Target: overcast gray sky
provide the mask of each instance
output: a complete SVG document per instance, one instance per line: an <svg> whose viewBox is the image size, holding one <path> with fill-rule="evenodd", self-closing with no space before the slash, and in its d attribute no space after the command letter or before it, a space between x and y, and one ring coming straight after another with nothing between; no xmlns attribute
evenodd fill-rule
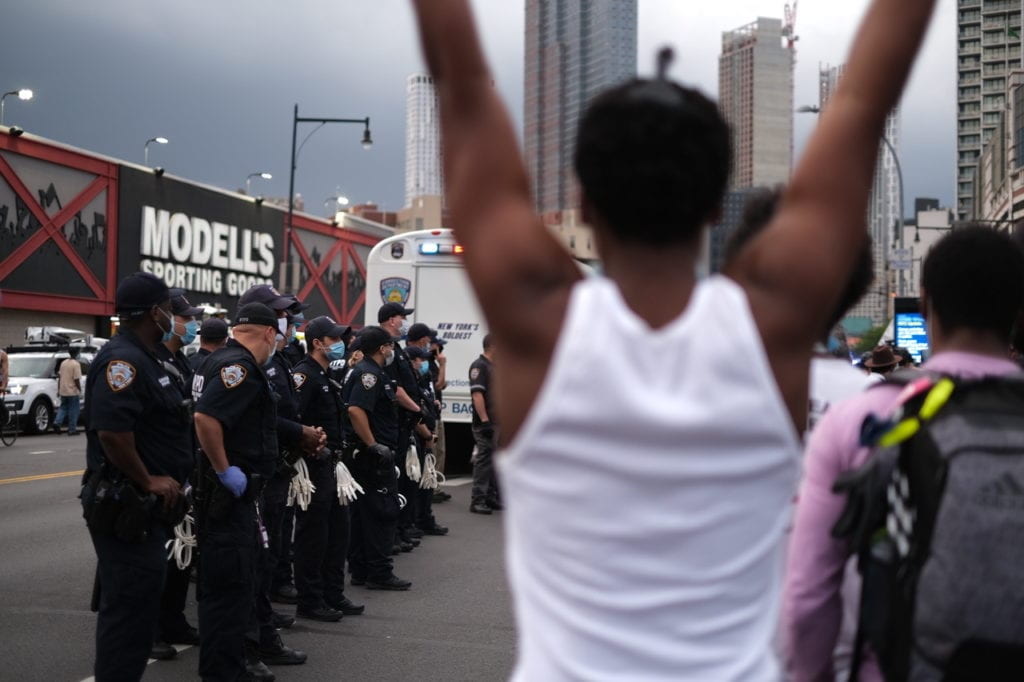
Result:
<svg viewBox="0 0 1024 682"><path fill-rule="evenodd" d="M310 140L299 159L296 188L306 199L308 211L324 215L323 200L339 190L356 202L375 201L392 210L400 209L404 195L405 77L423 67L408 0L178 0L160 3L125 0L15 0L5 4L0 49L0 89L34 88L36 99L27 103L7 99L6 122L67 144L141 163L145 139L159 135L170 138L169 146L151 146L151 162L176 175L231 189L241 187L248 172L273 172L273 181L254 180L253 193L286 197L292 109L297 102L302 116L371 117L375 146L371 151L361 150L359 126L327 125ZM937 197L950 206L954 187L955 141L955 3L943 1L904 98L900 147L908 206L915 196ZM716 94L720 33L764 16L782 17L782 0L639 0L639 72L651 73L656 49L667 43L678 50L672 76ZM799 7L795 103L817 103L817 64L842 62L868 0L804 0ZM523 0L473 0L497 84L518 123L522 119ZM796 125L798 154L816 117L798 114Z"/></svg>

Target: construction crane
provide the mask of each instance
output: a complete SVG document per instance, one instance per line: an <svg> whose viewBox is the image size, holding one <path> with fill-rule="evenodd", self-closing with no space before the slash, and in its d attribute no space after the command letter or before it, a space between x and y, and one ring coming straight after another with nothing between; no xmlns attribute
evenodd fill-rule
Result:
<svg viewBox="0 0 1024 682"><path fill-rule="evenodd" d="M782 34L787 43L788 50L795 50L795 44L799 37L796 33L797 6L798 0L794 0L791 6L788 2L785 6L784 11L785 18L782 30Z"/></svg>

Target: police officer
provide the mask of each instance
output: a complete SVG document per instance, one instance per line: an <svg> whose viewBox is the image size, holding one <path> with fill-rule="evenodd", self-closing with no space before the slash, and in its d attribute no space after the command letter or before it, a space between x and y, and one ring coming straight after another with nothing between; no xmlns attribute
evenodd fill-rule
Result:
<svg viewBox="0 0 1024 682"><path fill-rule="evenodd" d="M247 667L246 633L255 631L254 599L259 542L267 543L257 507L264 483L273 475L277 460L276 409L272 390L263 369L270 360L276 347L277 317L271 309L257 302L240 307L233 323L234 337L205 363L203 380L195 417L196 432L205 458L200 479L200 499L197 503L200 567L199 627L201 640L199 672L204 679L235 680L247 674L258 679L274 679L268 668L251 657Z"/></svg>
<svg viewBox="0 0 1024 682"><path fill-rule="evenodd" d="M193 459L188 401L155 354L162 336L173 327L170 298L183 292L169 289L163 281L149 273L137 273L124 279L116 290L116 309L121 321L119 333L98 352L86 379L87 468L81 497L83 510L98 559L99 614L97 622L95 676L97 680L138 680L142 675L155 637L162 588L167 564L165 547L170 527L185 515L183 490Z"/></svg>
<svg viewBox="0 0 1024 682"><path fill-rule="evenodd" d="M326 315L312 319L306 326L305 333L308 354L294 367L293 374L299 413L303 421L322 428L327 437L326 447L314 455L307 455L305 459L315 490L307 510L296 510L294 570L298 599L296 615L302 618L327 622L339 621L343 615L360 615L365 607L353 603L344 594L345 562L349 547L350 524L349 507L339 503L335 471L344 443L342 416L343 405L340 388L329 376L330 362L343 360L345 353L344 340L351 330Z"/></svg>
<svg viewBox="0 0 1024 682"><path fill-rule="evenodd" d="M292 465L303 449L316 450L322 445L322 432L299 422L289 363L280 352L289 334L290 326L289 313L305 307L294 296L280 293L270 285L255 285L239 298L239 304L262 303L273 311L277 319L275 351L265 371L276 397L277 416L276 425L279 454L274 472L265 485L260 509L262 521L267 534L267 546L258 548L256 604L255 609L258 631L258 658L267 665L291 665L305 663L306 655L285 646L277 628L290 628L294 623L294 618L274 611L271 603L272 583L279 563L287 563L287 538L283 532L283 522L288 510L286 505L290 480L295 472Z"/></svg>
<svg viewBox="0 0 1024 682"><path fill-rule="evenodd" d="M171 644L197 645L199 641L197 630L188 623L184 613L187 597L191 567L179 568L176 559L169 558L164 588L161 599L158 639L150 656L161 660L175 657L176 653ZM196 317L203 313L202 309L191 305L184 295L171 297L171 311L173 315L173 324L171 330L163 335L162 342L157 348L157 354L162 361L165 369L177 385L183 396L190 397L192 385L192 366L182 351L183 347L191 343L196 337L199 327Z"/></svg>
<svg viewBox="0 0 1024 682"><path fill-rule="evenodd" d="M212 317L203 321L199 328L200 348L189 360L194 373L199 372L202 364L209 355L225 345L228 337L228 325L223 319Z"/></svg>
<svg viewBox="0 0 1024 682"><path fill-rule="evenodd" d="M411 330L405 318L415 311L394 302L390 302L381 306L378 312L378 319L382 328L389 333L394 341L394 361L385 368L393 383L397 383L396 393L399 421L399 431L396 453L396 463L400 469L399 491L410 501L414 500L418 490L418 484L407 477L405 460L416 426L422 421L423 413L421 405L423 398L408 356L397 342ZM424 534L413 526L415 504L409 504L403 509L399 519L397 539L409 549L417 543L411 542Z"/></svg>
<svg viewBox="0 0 1024 682"><path fill-rule="evenodd" d="M470 365L469 376L473 412L471 428L475 445L475 455L473 459L473 479L470 512L482 514L491 514L493 510L502 510L497 481L494 471L493 457L496 447L496 426L491 386L493 371L494 346L490 334L486 334L483 340L483 353Z"/></svg>
<svg viewBox="0 0 1024 682"><path fill-rule="evenodd" d="M392 361L395 352L391 334L380 327L369 326L363 329L356 341L364 357L353 369L344 387L343 394L349 418L346 428L345 461L366 493L356 500L352 510L353 546L349 558L353 585L365 584L370 589L393 590L408 590L412 583L394 576L391 552L399 510L394 452L399 436L395 393L383 368Z"/></svg>
<svg viewBox="0 0 1024 682"><path fill-rule="evenodd" d="M416 375L419 387L424 398L421 404L423 415L423 422L417 426L414 432L421 472L426 472L425 463L426 455L432 453L436 438L435 434L440 425L440 416L435 396L433 383L430 372L430 351L423 345L414 345L411 340L418 325L413 325L413 329L410 333L410 342L406 349ZM427 535L441 536L448 534L448 528L438 524L433 514L432 505L434 490L419 488L415 492L415 499L409 501L414 504L414 522L416 527ZM429 335L424 335L421 341L429 341Z"/></svg>

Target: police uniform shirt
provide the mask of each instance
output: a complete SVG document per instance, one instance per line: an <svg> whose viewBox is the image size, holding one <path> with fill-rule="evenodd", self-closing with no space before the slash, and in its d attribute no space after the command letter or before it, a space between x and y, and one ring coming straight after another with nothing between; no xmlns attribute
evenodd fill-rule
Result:
<svg viewBox="0 0 1024 682"><path fill-rule="evenodd" d="M199 373L205 360L211 353L208 349L201 348L190 358L190 363L193 373Z"/></svg>
<svg viewBox="0 0 1024 682"><path fill-rule="evenodd" d="M411 362L405 350L397 344L394 345L395 358L391 365L384 368L384 372L388 374L394 382L395 380L398 386L402 387L414 402L419 403L422 397L415 374L412 368Z"/></svg>
<svg viewBox="0 0 1024 682"><path fill-rule="evenodd" d="M302 421L311 425L322 427L327 437L327 447L334 449L341 449L343 442L341 411L342 407L340 397L331 384L327 371L311 356L307 356L295 366L292 374L299 414Z"/></svg>
<svg viewBox="0 0 1024 682"><path fill-rule="evenodd" d="M396 446L398 438L398 424L395 408L395 395L388 376L378 364L370 359L364 358L354 368L344 388L345 405L362 408L367 415L371 432L378 442L392 448ZM360 440L352 429L349 434L352 443Z"/></svg>
<svg viewBox="0 0 1024 682"><path fill-rule="evenodd" d="M496 422L491 394L491 381L493 365L484 355L480 355L470 366L469 375L471 393L482 393L484 397L485 408L489 419L492 423ZM472 418L472 425L479 425L483 422L479 417L474 406Z"/></svg>
<svg viewBox="0 0 1024 682"><path fill-rule="evenodd" d="M185 403L186 395L166 370L160 359L131 332L123 331L102 347L91 366L86 381L85 422L87 426L87 461L89 470L97 471L102 467L105 457L97 432L104 431L134 434L136 451L150 475L167 475L183 484L192 469L193 459L189 409Z"/></svg>
<svg viewBox="0 0 1024 682"><path fill-rule="evenodd" d="M435 403L435 390L433 384L433 380L429 373L420 376L419 387L422 393L424 399L423 420L427 427L432 431L436 428L438 415L437 407Z"/></svg>
<svg viewBox="0 0 1024 682"><path fill-rule="evenodd" d="M252 355L243 345L232 339L226 347L211 355L205 366L200 396L195 411L217 419L222 425L225 450L230 464L241 468L248 473L268 477L274 472L278 458L275 403L269 382Z"/></svg>
<svg viewBox="0 0 1024 682"><path fill-rule="evenodd" d="M277 429L279 446L283 448L296 446L300 442L303 427L299 421L299 413L294 390L290 364L281 351L276 351L271 361L271 365L264 370L277 396Z"/></svg>
<svg viewBox="0 0 1024 682"><path fill-rule="evenodd" d="M163 364L168 374L178 385L184 395L188 396L192 385L193 370L191 365L188 360L180 350L173 354L162 342L156 346L156 354Z"/></svg>

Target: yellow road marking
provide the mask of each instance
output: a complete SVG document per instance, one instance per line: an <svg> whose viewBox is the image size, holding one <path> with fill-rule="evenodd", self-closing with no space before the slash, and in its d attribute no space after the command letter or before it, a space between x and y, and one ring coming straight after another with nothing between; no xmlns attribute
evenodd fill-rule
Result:
<svg viewBox="0 0 1024 682"><path fill-rule="evenodd" d="M85 470L78 470L76 471L71 471L47 474L34 475L4 479L0 479L0 485L44 480L77 476L81 476Z"/></svg>

